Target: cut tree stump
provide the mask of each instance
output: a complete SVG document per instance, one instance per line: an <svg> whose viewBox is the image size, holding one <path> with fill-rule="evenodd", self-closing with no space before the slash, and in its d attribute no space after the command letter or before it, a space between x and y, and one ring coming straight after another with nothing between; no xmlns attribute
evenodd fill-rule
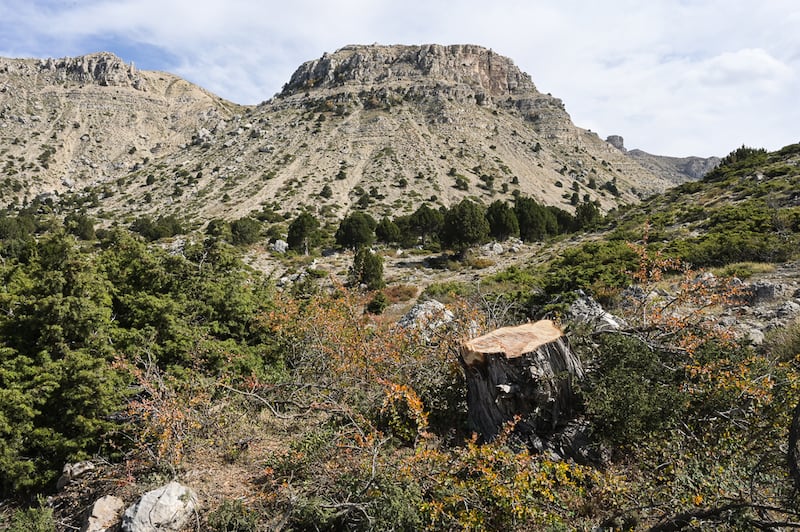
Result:
<svg viewBox="0 0 800 532"><path fill-rule="evenodd" d="M572 386L573 382L583 378L584 372L580 361L571 350L564 334L550 319L513 327L505 327L462 343L460 357L466 374L469 421L485 443L493 440L508 422L520 417L514 433L528 440L528 444L541 450L542 439L554 433L561 422L567 421L577 402Z"/></svg>

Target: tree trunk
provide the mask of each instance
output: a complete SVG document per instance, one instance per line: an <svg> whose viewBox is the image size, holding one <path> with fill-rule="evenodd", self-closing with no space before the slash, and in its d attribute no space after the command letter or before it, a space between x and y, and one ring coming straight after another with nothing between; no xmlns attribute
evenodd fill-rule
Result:
<svg viewBox="0 0 800 532"><path fill-rule="evenodd" d="M553 434L562 422L567 421L576 401L572 388L572 382L583 378L582 364L571 350L563 333L550 320L503 328L464 343L462 347L461 360L466 373L469 420L483 441L492 441L507 422L519 417L514 432L523 437L534 447L541 448L541 439Z"/></svg>

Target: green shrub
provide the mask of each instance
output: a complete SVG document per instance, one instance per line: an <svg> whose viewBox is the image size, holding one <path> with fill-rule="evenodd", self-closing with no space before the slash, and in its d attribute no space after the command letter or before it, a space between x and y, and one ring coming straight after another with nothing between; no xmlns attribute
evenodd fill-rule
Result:
<svg viewBox="0 0 800 532"><path fill-rule="evenodd" d="M598 350L593 359L594 369L583 384L583 393L588 417L591 421L594 433L606 442L622 446L632 445L667 426L671 421L682 417L684 407L680 387L676 385L683 373L671 368L675 366L666 354L653 349L640 339L619 334L606 334L600 337Z"/></svg>
<svg viewBox="0 0 800 532"><path fill-rule="evenodd" d="M261 223L257 220L247 217L232 221L230 225L231 237L231 244L244 246L253 244L259 241L261 237Z"/></svg>
<svg viewBox="0 0 800 532"><path fill-rule="evenodd" d="M6 529L6 532L53 532L57 530L56 522L54 517L52 508L46 507L43 500L40 499L38 508L19 509L14 512L11 518L10 526Z"/></svg>
<svg viewBox="0 0 800 532"><path fill-rule="evenodd" d="M378 315L383 313L389 303L387 296L382 292L377 292L373 297L368 303L366 307L367 312Z"/></svg>
<svg viewBox="0 0 800 532"><path fill-rule="evenodd" d="M209 514L207 524L208 530L216 532L251 532L256 530L259 522L259 513L245 506L241 500L235 500L225 499L219 507Z"/></svg>
<svg viewBox="0 0 800 532"><path fill-rule="evenodd" d="M616 240L605 242L590 242L565 250L560 258L552 263L545 274L544 283L544 289L549 294L556 294L580 289L591 290L596 286L611 287L620 287L629 283L629 276L627 272L635 270L638 265L638 255L624 242Z"/></svg>

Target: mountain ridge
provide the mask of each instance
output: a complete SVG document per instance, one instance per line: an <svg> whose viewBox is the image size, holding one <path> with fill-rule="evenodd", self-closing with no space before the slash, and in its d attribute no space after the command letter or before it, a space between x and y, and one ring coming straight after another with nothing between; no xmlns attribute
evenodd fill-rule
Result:
<svg viewBox="0 0 800 532"><path fill-rule="evenodd" d="M447 207L467 196L486 203L499 199L511 200L516 192L533 196L544 203L571 208L575 194L609 210L672 186L670 179L657 175L589 131L574 126L560 99L538 92L529 75L519 70L510 59L477 45L370 46L350 45L299 66L279 95L256 106L235 105L171 74L139 70L108 52L72 58L37 60L0 59L0 143L5 166L0 185L0 202L18 205L38 195L95 194L94 209L108 219L124 219L134 214L172 212L199 220L239 217L266 207L286 213L307 209L333 219L358 206L381 216L408 213L424 202ZM319 193L327 187L332 193L326 198Z"/></svg>

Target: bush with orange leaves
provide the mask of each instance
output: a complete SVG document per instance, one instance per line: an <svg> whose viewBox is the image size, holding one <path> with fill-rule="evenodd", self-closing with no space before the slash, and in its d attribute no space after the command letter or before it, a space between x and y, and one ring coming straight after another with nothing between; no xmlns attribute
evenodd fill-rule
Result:
<svg viewBox="0 0 800 532"><path fill-rule="evenodd" d="M465 335L484 331L481 316L464 302L452 306L456 320L439 329L417 328L404 329L362 311L366 297L343 289L333 295L318 295L302 302L285 298L271 315L264 317L287 348L287 363L292 370L292 382L262 386L257 392L269 401L278 416L317 414L293 439L291 444L268 459L264 479L276 511L285 515L287 525L295 528L344 529L489 529L528 530L543 526L593 522L611 506L620 486L592 468L553 461L511 448L506 434L488 445L481 445L466 431L465 390L456 347Z"/></svg>
<svg viewBox="0 0 800 532"><path fill-rule="evenodd" d="M620 520L635 528L656 525L665 530L677 530L687 525L723 527L768 528L774 523L795 523L800 519L792 500L792 487L788 479L785 450L793 405L800 399L800 374L796 365L742 343L719 319L724 306L741 304L742 288L737 282L693 270L681 261L650 252L644 245L629 245L639 258L639 268L630 273L634 285L626 291L633 296L618 309L629 326L626 330L602 334L581 353L594 367L583 387L586 411L597 434L612 448L617 466L632 488L625 495L630 499L619 514Z"/></svg>

